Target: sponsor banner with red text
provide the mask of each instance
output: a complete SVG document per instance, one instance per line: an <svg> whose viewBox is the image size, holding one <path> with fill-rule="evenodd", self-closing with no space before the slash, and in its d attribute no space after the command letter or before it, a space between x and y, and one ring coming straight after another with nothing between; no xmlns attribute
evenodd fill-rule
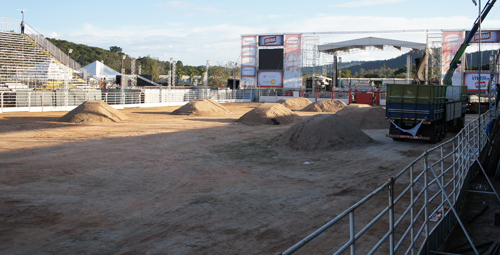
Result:
<svg viewBox="0 0 500 255"><path fill-rule="evenodd" d="M282 87L283 79L282 72L280 71L259 71L258 76L258 86L263 87Z"/></svg>
<svg viewBox="0 0 500 255"><path fill-rule="evenodd" d="M283 46L283 35L267 35L265 36L259 36L259 46Z"/></svg>
<svg viewBox="0 0 500 255"><path fill-rule="evenodd" d="M301 68L302 64L301 45L301 34L286 34L285 37L285 48L284 71L284 88L293 89L300 89L301 85Z"/></svg>
<svg viewBox="0 0 500 255"><path fill-rule="evenodd" d="M467 86L467 90L470 91L478 91L479 85L479 83L482 91L486 91L487 90L487 86L491 77L489 72L487 71L482 71L481 74L480 83L479 80L479 76L477 71L467 71L464 76L464 85ZM495 90L495 85L497 84L497 80L495 76L493 76L493 79L491 83L491 90Z"/></svg>
<svg viewBox="0 0 500 255"><path fill-rule="evenodd" d="M500 31L496 30L482 30L481 33L481 43L499 43L500 41ZM472 43L479 43L479 32L476 32L471 42ZM470 31L466 31L466 37L469 35Z"/></svg>
<svg viewBox="0 0 500 255"><path fill-rule="evenodd" d="M442 55L442 80L450 67L450 64L464 40L462 31L443 31ZM452 77L452 85L458 85L462 84L462 72L460 67L455 70L455 71Z"/></svg>

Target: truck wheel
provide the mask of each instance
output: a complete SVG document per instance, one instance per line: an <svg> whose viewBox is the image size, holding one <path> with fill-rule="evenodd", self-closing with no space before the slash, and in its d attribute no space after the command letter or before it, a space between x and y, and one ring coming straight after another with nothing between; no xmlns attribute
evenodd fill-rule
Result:
<svg viewBox="0 0 500 255"><path fill-rule="evenodd" d="M447 134L446 128L444 123L443 123L440 125L441 129L441 139L445 139Z"/></svg>
<svg viewBox="0 0 500 255"><path fill-rule="evenodd" d="M441 141L441 134L440 125L436 124L435 123L433 130L433 131L430 137L430 141L429 142L433 144L437 143L437 142Z"/></svg>

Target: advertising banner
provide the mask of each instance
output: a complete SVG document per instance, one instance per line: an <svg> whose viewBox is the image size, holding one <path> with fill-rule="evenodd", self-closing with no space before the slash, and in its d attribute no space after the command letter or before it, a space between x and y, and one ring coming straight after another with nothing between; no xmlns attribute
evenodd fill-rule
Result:
<svg viewBox="0 0 500 255"><path fill-rule="evenodd" d="M255 68L249 67L243 67L242 70L242 76L245 77L255 77Z"/></svg>
<svg viewBox="0 0 500 255"><path fill-rule="evenodd" d="M300 89L301 85L301 68L302 64L301 47L301 34L294 34L292 35L285 35L285 48L284 71L284 83L283 87L289 89Z"/></svg>
<svg viewBox="0 0 500 255"><path fill-rule="evenodd" d="M255 47L256 43L256 36L243 36L242 39L242 46L248 46Z"/></svg>
<svg viewBox="0 0 500 255"><path fill-rule="evenodd" d="M255 56L256 54L256 48L254 47L243 47L242 50L242 56Z"/></svg>
<svg viewBox="0 0 500 255"><path fill-rule="evenodd" d="M259 46L283 46L283 35L269 35L267 36L259 36Z"/></svg>
<svg viewBox="0 0 500 255"><path fill-rule="evenodd" d="M244 87L248 87L246 88L252 87L252 89L255 85L255 78L247 77L243 77L242 80L242 84L240 84Z"/></svg>
<svg viewBox="0 0 500 255"><path fill-rule="evenodd" d="M487 90L487 86L491 77L490 78L490 73L486 71L482 72L481 73L481 77L480 84L479 82L479 78L477 70L476 72L466 72L465 74L464 81L464 85L467 86L467 90L470 91L478 91L479 88L479 83L481 88L482 92ZM490 89L494 90L495 88L495 84L497 83L497 79L494 75L491 84L492 88Z"/></svg>
<svg viewBox="0 0 500 255"><path fill-rule="evenodd" d="M256 63L255 56L243 56L242 59L241 65L244 66L250 66L255 67Z"/></svg>
<svg viewBox="0 0 500 255"><path fill-rule="evenodd" d="M442 80L449 69L451 61L452 61L458 50L463 41L463 33L460 31L443 31L442 56L442 68L441 66L442 74ZM452 77L452 85L458 85L462 84L462 73L461 68L457 68L454 73Z"/></svg>
<svg viewBox="0 0 500 255"><path fill-rule="evenodd" d="M484 30L482 31L481 32L481 43L499 43L500 41L500 31L494 30ZM479 43L479 32L476 32L471 42L472 43ZM466 37L469 35L470 31L466 31Z"/></svg>
<svg viewBox="0 0 500 255"><path fill-rule="evenodd" d="M281 71L260 71L258 74L258 85L261 87L281 87L283 78L282 73Z"/></svg>
<svg viewBox="0 0 500 255"><path fill-rule="evenodd" d="M256 72L256 54L257 36L242 36L241 67L241 75L242 81L241 88L255 88Z"/></svg>

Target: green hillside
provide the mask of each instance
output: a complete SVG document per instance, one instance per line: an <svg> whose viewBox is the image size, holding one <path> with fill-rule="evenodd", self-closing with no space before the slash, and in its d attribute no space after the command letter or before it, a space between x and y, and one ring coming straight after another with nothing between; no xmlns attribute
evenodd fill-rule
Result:
<svg viewBox="0 0 500 255"><path fill-rule="evenodd" d="M70 57L82 65L85 66L97 60L102 62L114 70L120 72L122 67L122 55L126 55L123 65L125 69L125 73L131 73L131 58L122 51L121 47L115 46L111 46L109 50L107 50L97 47L89 46L82 44L78 44L64 40L48 38L51 42L64 52L68 52L69 48L73 50ZM136 61L136 69L134 73L138 74L139 66L141 66L141 74L148 74L153 75L153 80L159 80L159 75L168 75L170 68L170 62L166 61L161 61L147 56L145 57L139 57ZM203 66L196 67L183 65L182 61L177 61L177 75L188 75L193 76L200 75L205 71Z"/></svg>

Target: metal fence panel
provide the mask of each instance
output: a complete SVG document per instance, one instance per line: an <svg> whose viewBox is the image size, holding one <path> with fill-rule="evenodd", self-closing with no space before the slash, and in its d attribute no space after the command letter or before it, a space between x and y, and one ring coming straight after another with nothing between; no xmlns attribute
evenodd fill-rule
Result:
<svg viewBox="0 0 500 255"><path fill-rule="evenodd" d="M348 251L352 254L425 254L430 249L437 249L452 229L457 219L451 211L461 205L464 191L471 174L471 166L478 162L480 151L486 144L485 125L491 118L489 113L485 113L479 118L469 123L453 138L425 152L387 182L380 186L376 190L308 236L281 254L292 254L300 250L301 254L313 253L318 244L331 246L334 254L341 254ZM370 220L364 221L356 216L356 212L363 212L364 216L371 215ZM384 195L388 205L380 208L380 204L384 199ZM446 201L450 199L451 204ZM317 245L306 245L312 243Z"/></svg>

